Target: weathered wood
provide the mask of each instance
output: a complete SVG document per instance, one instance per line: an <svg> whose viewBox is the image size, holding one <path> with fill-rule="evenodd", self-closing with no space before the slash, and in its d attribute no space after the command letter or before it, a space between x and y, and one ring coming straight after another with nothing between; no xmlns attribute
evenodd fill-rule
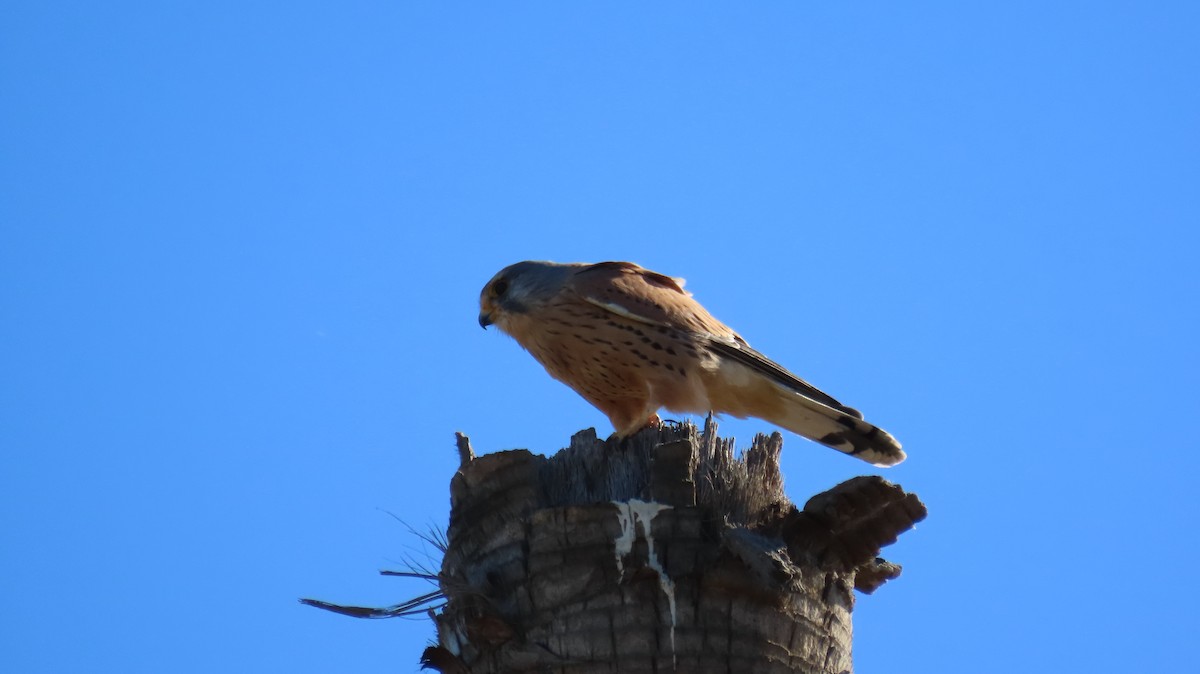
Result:
<svg viewBox="0 0 1200 674"><path fill-rule="evenodd" d="M899 574L899 567L877 558L880 549L925 516L925 508L916 497L877 477L858 477L813 498L799 511L784 495L778 461L783 438L759 436L741 459L734 457L732 441L719 438L711 419L702 433L689 423L650 429L624 441L600 441L591 429L575 435L569 447L548 458L517 449L473 458L465 437L458 442L464 463L451 482L451 516L440 580L447 604L435 617L439 644L426 650L422 662L443 672L556 672L567 674L663 672L731 672L831 674L851 671L852 588L870 592Z"/></svg>

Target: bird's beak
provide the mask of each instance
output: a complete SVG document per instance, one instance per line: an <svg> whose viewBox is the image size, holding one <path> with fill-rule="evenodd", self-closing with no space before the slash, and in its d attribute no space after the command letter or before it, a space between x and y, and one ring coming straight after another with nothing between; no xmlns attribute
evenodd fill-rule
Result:
<svg viewBox="0 0 1200 674"><path fill-rule="evenodd" d="M493 321L490 313L486 311L481 311L478 318L479 323L481 327L485 329L489 326L493 324Z"/></svg>

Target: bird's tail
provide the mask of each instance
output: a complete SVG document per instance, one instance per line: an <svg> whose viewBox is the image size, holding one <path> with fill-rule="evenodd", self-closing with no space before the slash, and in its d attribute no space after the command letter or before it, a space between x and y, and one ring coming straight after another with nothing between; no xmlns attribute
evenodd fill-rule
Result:
<svg viewBox="0 0 1200 674"><path fill-rule="evenodd" d="M891 466L901 462L907 457L899 442L889 433L865 421L857 410L843 406L834 407L812 399L802 394L781 386L779 390L782 397L782 405L776 406L776 413L766 420L779 425L795 433L878 466Z"/></svg>
<svg viewBox="0 0 1200 674"><path fill-rule="evenodd" d="M754 416L784 427L797 434L879 466L892 466L907 458L896 439L885 431L863 420L862 414L838 401L770 360L738 339L713 339L706 345L720 357L718 368L711 373L705 387L713 409L727 412L739 417Z"/></svg>

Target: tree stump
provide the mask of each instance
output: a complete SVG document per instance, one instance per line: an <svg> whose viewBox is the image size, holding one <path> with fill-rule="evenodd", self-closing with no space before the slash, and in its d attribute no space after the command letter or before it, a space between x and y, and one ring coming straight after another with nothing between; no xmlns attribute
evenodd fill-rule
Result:
<svg viewBox="0 0 1200 674"><path fill-rule="evenodd" d="M465 438L459 437L463 463L451 482L451 514L440 582L447 603L435 616L439 642L425 651L421 663L443 672L503 673L550 672L568 674L664 672L851 673L851 617L855 588L868 594L899 574L900 567L877 558L880 549L925 516L926 508L915 496L878 477L857 477L811 499L799 510L784 495L778 461L782 445L781 435L759 436L741 458L734 458L732 441L718 438L711 419L702 431L687 423L646 430L626 440L600 441L592 429L575 434L569 447L548 458L518 449L474 457Z"/></svg>

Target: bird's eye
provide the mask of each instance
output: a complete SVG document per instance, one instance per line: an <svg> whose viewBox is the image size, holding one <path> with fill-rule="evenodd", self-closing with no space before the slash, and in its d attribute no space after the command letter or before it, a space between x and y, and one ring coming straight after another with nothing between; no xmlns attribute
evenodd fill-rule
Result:
<svg viewBox="0 0 1200 674"><path fill-rule="evenodd" d="M493 285L493 291L496 296L502 296L506 292L508 288L508 281L504 279L500 279L495 281Z"/></svg>

